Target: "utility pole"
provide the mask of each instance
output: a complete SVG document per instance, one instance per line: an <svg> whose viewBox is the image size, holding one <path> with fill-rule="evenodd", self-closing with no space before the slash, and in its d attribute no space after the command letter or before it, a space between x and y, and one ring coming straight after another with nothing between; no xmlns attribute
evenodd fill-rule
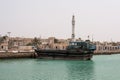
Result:
<svg viewBox="0 0 120 80"><path fill-rule="evenodd" d="M92 43L93 41L94 39L92 34L92 36Z"/></svg>
<svg viewBox="0 0 120 80"><path fill-rule="evenodd" d="M10 36L11 32L7 32L8 36L8 41L7 39L8 45L8 49L7 50L11 48L10 40Z"/></svg>

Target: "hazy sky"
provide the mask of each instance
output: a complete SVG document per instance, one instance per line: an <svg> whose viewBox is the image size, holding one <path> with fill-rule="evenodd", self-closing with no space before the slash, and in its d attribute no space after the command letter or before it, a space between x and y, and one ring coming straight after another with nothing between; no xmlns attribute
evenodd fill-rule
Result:
<svg viewBox="0 0 120 80"><path fill-rule="evenodd" d="M42 38L46 38L52 36L56 37L57 38L70 38L72 29L71 31L72 26L71 23L72 16L74 13L76 22L75 24L75 28L76 38L82 37L80 38L84 39L87 39L87 36L90 35L90 39L93 35L94 40L97 41L97 40L104 41L120 41L120 0L0 0L0 34L3 35L7 34L7 32L11 32L11 36L26 37L37 37L41 36Z"/></svg>

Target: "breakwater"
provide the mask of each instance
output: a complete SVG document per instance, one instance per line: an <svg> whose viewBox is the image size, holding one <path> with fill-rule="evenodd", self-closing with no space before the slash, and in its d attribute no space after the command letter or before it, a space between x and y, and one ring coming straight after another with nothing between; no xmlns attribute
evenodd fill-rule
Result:
<svg viewBox="0 0 120 80"><path fill-rule="evenodd" d="M37 54L36 54L33 52L19 52L15 53L11 52L1 52L0 55L0 59L11 58L36 58Z"/></svg>

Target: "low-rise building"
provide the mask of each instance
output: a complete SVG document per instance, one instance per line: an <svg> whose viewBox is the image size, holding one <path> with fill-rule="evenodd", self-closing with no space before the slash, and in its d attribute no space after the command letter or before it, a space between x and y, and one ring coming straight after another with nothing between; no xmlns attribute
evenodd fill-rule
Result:
<svg viewBox="0 0 120 80"><path fill-rule="evenodd" d="M34 42L35 43L33 38L28 38L14 37L10 37L10 38L6 36L2 36L4 37L0 37L0 51L33 51L33 46L35 45L31 44L33 45L27 45L32 43ZM70 39L57 39L54 37L50 37L47 39L43 39L35 38L38 40L39 44L37 44L37 48L38 47L41 49L55 49L62 50L66 49L66 47L70 44L68 43L72 40ZM119 53L120 51L120 42L115 42L117 43L113 42L94 42L94 43L96 46L96 51L95 49L94 54L106 54L115 53ZM78 40L77 38L77 41L81 41L80 37Z"/></svg>
<svg viewBox="0 0 120 80"><path fill-rule="evenodd" d="M8 45L9 37L5 36L1 37L0 38L0 51L7 51L8 49Z"/></svg>
<svg viewBox="0 0 120 80"><path fill-rule="evenodd" d="M93 52L96 54L105 54L118 53L120 52L120 45L118 43L110 42L111 43L106 42L100 43L102 42L97 42L95 43L96 45L96 50Z"/></svg>
<svg viewBox="0 0 120 80"><path fill-rule="evenodd" d="M66 49L66 48L68 45L68 41L64 39L56 39L55 37L51 37L47 39L41 39L41 44L39 46L40 49L57 49L62 50Z"/></svg>

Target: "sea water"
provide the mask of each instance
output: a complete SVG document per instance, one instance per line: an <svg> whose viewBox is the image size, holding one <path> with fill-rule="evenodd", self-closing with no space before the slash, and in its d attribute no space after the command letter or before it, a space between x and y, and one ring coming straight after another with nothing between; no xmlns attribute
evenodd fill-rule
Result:
<svg viewBox="0 0 120 80"><path fill-rule="evenodd" d="M120 80L120 54L115 54L117 55L97 55L93 56L92 60L88 61L72 60L54 60L36 59L1 59L0 62L0 80Z"/></svg>

